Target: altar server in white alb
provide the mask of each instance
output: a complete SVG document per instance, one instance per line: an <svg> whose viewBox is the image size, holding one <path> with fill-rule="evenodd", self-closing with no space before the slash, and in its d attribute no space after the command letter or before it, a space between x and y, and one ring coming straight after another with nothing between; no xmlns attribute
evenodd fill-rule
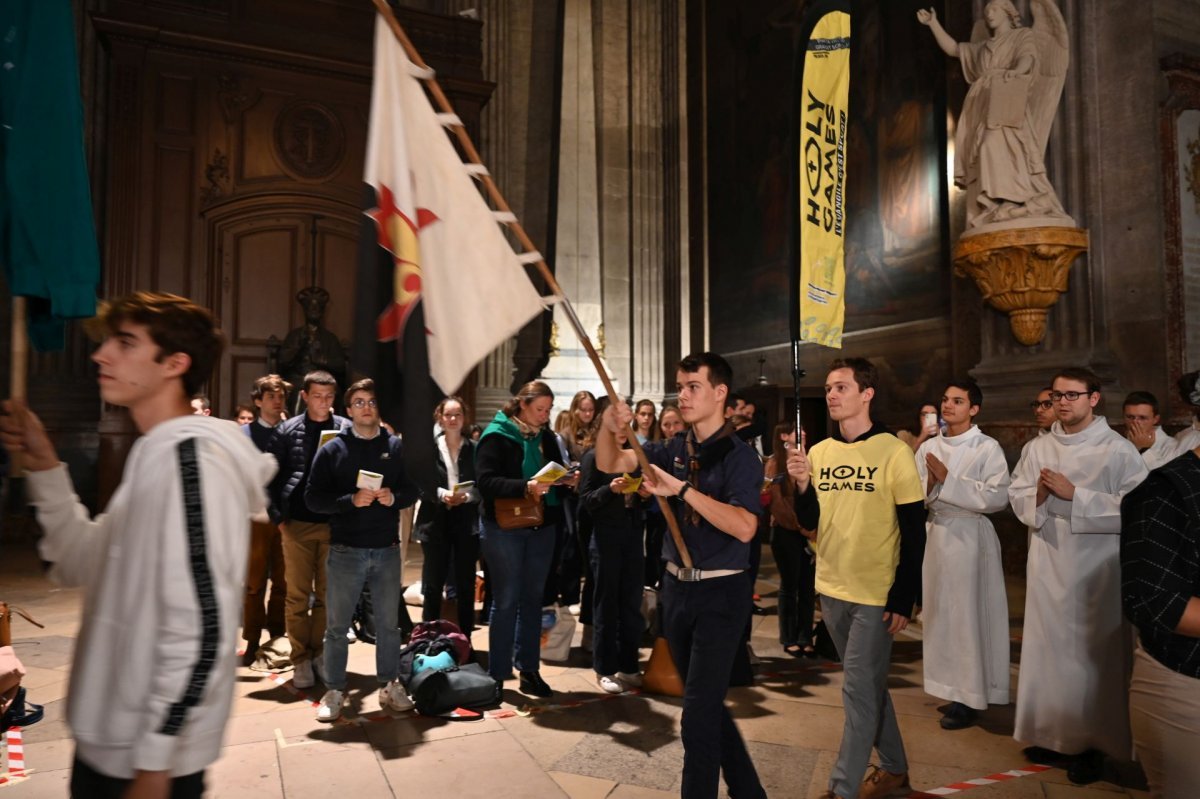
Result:
<svg viewBox="0 0 1200 799"><path fill-rule="evenodd" d="M1070 780L1081 784L1100 779L1106 754L1124 761L1132 756L1127 701L1132 652L1131 632L1122 619L1119 563L1120 499L1144 480L1149 471L1133 444L1110 428L1105 418L1093 412L1100 399L1100 380L1087 369L1063 369L1051 383L1057 418L1049 434L1032 441L1015 469L1009 493L1014 513L1032 529L1027 568L1027 592L1014 738L1031 746L1024 751L1032 761L1067 767Z"/></svg>
<svg viewBox="0 0 1200 799"><path fill-rule="evenodd" d="M1192 424L1177 432L1174 437L1181 453L1200 447L1200 370L1184 374L1177 383L1182 400L1190 407L1193 414Z"/></svg>
<svg viewBox="0 0 1200 799"><path fill-rule="evenodd" d="M1170 461L1187 450L1182 448L1179 443L1161 428L1158 401L1154 394L1146 391L1134 391L1127 395L1123 403L1123 415L1126 426L1126 436L1139 452L1150 471Z"/></svg>
<svg viewBox="0 0 1200 799"><path fill-rule="evenodd" d="M1008 609L999 541L992 524L983 514L1001 511L1008 504L1009 469L998 441L982 433L973 421L982 406L982 391L970 378L948 383L941 399L941 414L947 425L944 434L925 440L915 455L929 511L928 534L923 566L923 644L925 692L950 702L939 724L947 731L970 727L989 704L1008 704L1010 693Z"/></svg>

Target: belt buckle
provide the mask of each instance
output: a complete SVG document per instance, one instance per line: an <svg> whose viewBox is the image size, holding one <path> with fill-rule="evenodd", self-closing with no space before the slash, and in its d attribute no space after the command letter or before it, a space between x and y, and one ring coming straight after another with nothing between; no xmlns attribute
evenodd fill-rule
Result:
<svg viewBox="0 0 1200 799"><path fill-rule="evenodd" d="M701 570L697 568L688 568L680 567L676 576L680 581L687 582L701 581Z"/></svg>

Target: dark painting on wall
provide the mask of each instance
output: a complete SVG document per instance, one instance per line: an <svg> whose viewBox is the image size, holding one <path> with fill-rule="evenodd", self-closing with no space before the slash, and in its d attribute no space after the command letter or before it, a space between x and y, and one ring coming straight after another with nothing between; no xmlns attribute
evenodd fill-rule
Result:
<svg viewBox="0 0 1200 799"><path fill-rule="evenodd" d="M846 333L948 314L950 282L945 167L946 161L945 60L916 19L916 9L930 6L929 0L861 0L852 4L851 120L847 155ZM707 0L707 116L711 342L718 351L737 351L786 342L789 338L790 272L794 268L790 234L795 220L789 180L795 165L791 142L795 82L793 66L800 19L795 0Z"/></svg>

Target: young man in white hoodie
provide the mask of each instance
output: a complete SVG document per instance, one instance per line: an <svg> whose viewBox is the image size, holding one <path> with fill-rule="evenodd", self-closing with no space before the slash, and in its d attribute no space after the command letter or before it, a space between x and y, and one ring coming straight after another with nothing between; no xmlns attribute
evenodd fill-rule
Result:
<svg viewBox="0 0 1200 799"><path fill-rule="evenodd" d="M95 322L106 338L95 353L101 398L128 410L141 436L130 449L120 484L103 514L93 519L74 493L69 475L37 417L20 402L7 402L0 426L4 446L23 459L29 496L46 534L39 546L42 558L53 563L52 577L62 584L85 586L83 614L68 694L67 719L77 743L70 790L73 797L201 797L205 768L218 758L231 703L236 661L236 641L249 542L249 516L265 507L265 486L276 464L231 422L193 414L189 400L209 377L222 349L222 337L209 311L175 295L139 292L107 305Z"/></svg>

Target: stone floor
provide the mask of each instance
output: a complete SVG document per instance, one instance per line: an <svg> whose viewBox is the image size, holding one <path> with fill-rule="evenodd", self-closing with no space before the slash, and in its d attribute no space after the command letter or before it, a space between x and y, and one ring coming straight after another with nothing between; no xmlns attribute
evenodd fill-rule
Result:
<svg viewBox="0 0 1200 799"><path fill-rule="evenodd" d="M319 688L303 698L288 683L277 684L260 673L240 668L223 757L208 772L209 797L299 798L338 795L360 799L396 796L474 798L664 799L678 795L682 750L678 735L680 700L644 695L607 696L596 687L587 657L577 648L567 664L543 666L543 674L557 693L552 705L537 707L509 689L499 712L472 722L381 714L373 694L373 647L361 642L350 647L351 707L342 723L318 724L309 700L319 699ZM731 689L728 699L770 797L810 797L823 791L839 744L843 720L840 699L841 676L836 666L785 657L776 640L776 575L767 551L759 590L769 614L755 617L753 647L763 660L755 687ZM1146 796L1144 792L1105 782L1083 788L1072 786L1060 769L973 787L959 784L1027 765L1012 737L1013 707L993 707L976 727L949 734L938 727L940 701L923 693L920 624L897 638L890 683L910 759L913 786L944 796L966 788L973 799L1115 799ZM27 779L0 787L0 798L66 797L72 745L62 712L81 599L79 591L57 589L42 577L31 550L10 547L0 554L0 597L24 607L46 626L45 631L14 621L15 647L30 672L25 681L31 701L46 704L46 719L23 732ZM418 579L420 551L414 544L405 582ZM1016 618L1022 609L1022 585L1011 584L1010 602ZM1136 767L1121 768L1125 785L1138 785ZM487 629L482 627L473 638L478 649L487 649ZM1014 619L1014 639L1019 635L1019 618Z"/></svg>

